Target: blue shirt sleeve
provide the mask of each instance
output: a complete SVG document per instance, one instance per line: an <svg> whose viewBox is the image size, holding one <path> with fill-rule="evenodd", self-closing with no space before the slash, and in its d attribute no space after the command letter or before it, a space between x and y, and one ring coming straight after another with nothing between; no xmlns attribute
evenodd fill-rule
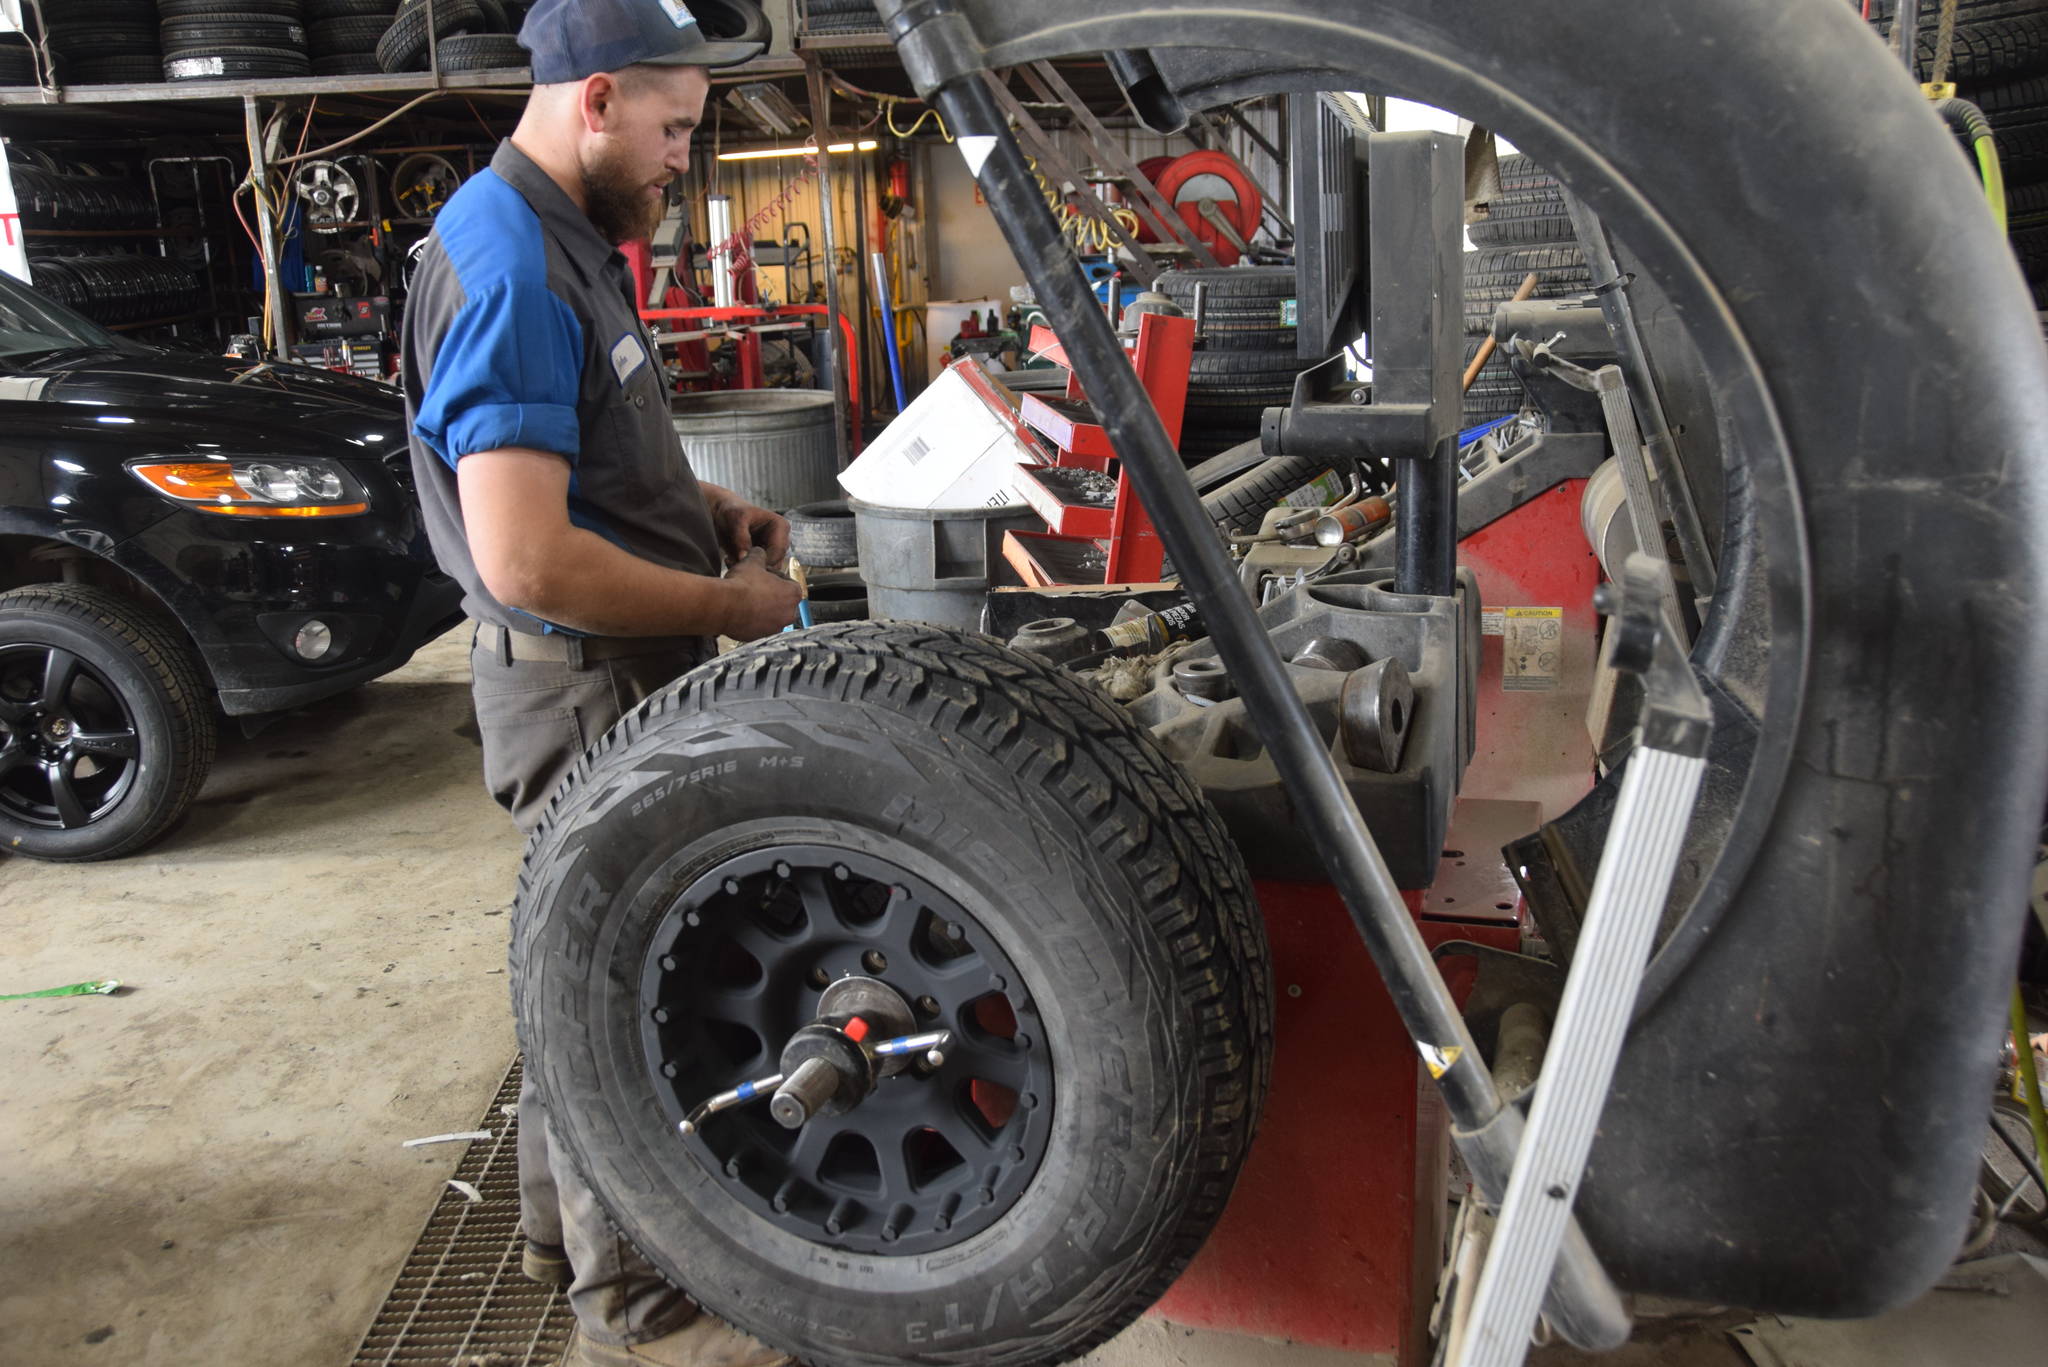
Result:
<svg viewBox="0 0 2048 1367"><path fill-rule="evenodd" d="M494 284L466 300L443 335L417 409L416 430L424 442L452 466L471 453L514 446L557 452L575 464L581 447L577 408L583 357L581 325L565 303L544 284L510 281Z"/></svg>

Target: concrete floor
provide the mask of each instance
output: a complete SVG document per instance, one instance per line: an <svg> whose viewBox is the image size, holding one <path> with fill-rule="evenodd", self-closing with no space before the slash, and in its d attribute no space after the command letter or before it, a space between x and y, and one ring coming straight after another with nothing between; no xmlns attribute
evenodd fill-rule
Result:
<svg viewBox="0 0 2048 1367"><path fill-rule="evenodd" d="M121 994L0 1005L0 1048L9 1060L0 1114L0 1363L342 1367L384 1296L462 1146L402 1149L403 1139L469 1128L514 1054L504 970L507 907L520 847L510 823L483 793L468 701L465 635L432 643L403 672L290 717L251 741L231 734L191 821L152 854L111 865L52 866L0 855L0 993L113 977L128 984ZM1359 1367L1360 1356L1199 1332L1147 1319L1087 1361L1094 1367ZM1650 1327L1613 1367L1739 1367L1744 1361L1714 1324ZM1548 1349L1531 1360L1552 1367L1592 1360Z"/></svg>

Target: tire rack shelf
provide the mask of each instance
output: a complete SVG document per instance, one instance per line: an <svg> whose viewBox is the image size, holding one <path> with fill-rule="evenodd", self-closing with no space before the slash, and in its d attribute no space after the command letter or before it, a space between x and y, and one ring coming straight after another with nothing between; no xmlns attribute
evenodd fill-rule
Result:
<svg viewBox="0 0 2048 1367"><path fill-rule="evenodd" d="M177 231L151 227L127 229L56 229L25 227L21 231L24 239L30 241L118 240L192 239L202 235L191 231Z"/></svg>
<svg viewBox="0 0 2048 1367"><path fill-rule="evenodd" d="M396 73L358 75L64 86L45 89L33 86L0 87L0 108L51 108L139 103L197 103L239 101L242 97L293 98L356 94L418 94L438 90L467 90L506 85L531 86L531 72L524 67L480 71ZM721 71L721 80L799 72L803 64L793 57L763 57Z"/></svg>

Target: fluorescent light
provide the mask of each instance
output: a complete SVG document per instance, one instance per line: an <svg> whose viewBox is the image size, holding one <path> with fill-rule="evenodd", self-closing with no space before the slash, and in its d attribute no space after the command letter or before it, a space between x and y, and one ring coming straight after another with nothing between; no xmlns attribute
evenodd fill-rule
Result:
<svg viewBox="0 0 2048 1367"><path fill-rule="evenodd" d="M737 86L726 98L769 137L785 137L796 135L808 121L777 85L766 82L756 82Z"/></svg>
<svg viewBox="0 0 2048 1367"><path fill-rule="evenodd" d="M815 156L819 149L814 145L800 147L757 149L720 153L717 159L721 161L733 161L784 158L802 156ZM868 139L853 143L830 144L827 149L828 153L835 154L874 150L878 145L877 140Z"/></svg>

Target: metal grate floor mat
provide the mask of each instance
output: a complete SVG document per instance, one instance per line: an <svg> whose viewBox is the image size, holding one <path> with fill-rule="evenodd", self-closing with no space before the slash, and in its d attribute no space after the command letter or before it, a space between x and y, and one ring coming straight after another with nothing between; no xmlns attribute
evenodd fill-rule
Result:
<svg viewBox="0 0 2048 1367"><path fill-rule="evenodd" d="M491 1131L493 1139L470 1141L453 1177L474 1187L483 1198L477 1203L452 1185L445 1186L414 1247L353 1358L351 1367L550 1367L566 1348L575 1320L560 1289L528 1281L519 1270L523 1241L519 1228L516 1104L522 1063L516 1058L476 1129Z"/></svg>

